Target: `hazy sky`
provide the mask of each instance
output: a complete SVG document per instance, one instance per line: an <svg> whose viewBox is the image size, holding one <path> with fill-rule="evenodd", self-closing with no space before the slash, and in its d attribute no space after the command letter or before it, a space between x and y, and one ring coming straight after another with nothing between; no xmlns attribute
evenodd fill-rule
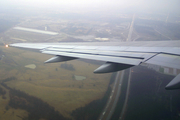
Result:
<svg viewBox="0 0 180 120"><path fill-rule="evenodd" d="M125 8L128 9L133 9L141 11L145 10L156 11L154 10L167 11L175 11L179 10L180 0L0 0L0 5L7 6L26 6L34 8L49 8L53 9L54 8L58 8L65 7L72 10L73 12L73 9L86 10L95 10L93 9L102 10L120 10Z"/></svg>

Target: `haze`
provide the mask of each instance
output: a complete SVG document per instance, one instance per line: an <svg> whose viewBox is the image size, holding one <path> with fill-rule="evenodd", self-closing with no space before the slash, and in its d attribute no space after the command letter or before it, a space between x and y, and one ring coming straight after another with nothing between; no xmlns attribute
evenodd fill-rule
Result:
<svg viewBox="0 0 180 120"><path fill-rule="evenodd" d="M135 0L137 1L131 0L65 0L67 1L61 0L58 1L56 0L12 0L2 1L2 0L0 2L0 6L5 8L8 7L28 7L32 9L39 8L37 9L42 8L48 10L65 10L69 12L85 12L89 11L109 12L115 12L119 13L123 11L122 10L137 12L157 12L155 13L162 12L166 13L171 12L179 12L178 9L180 2L180 1L176 0L153 0L149 1L143 0Z"/></svg>
<svg viewBox="0 0 180 120"><path fill-rule="evenodd" d="M131 45L148 45L156 47L163 46L175 39L174 44L179 46L180 34L180 12L179 8L180 0L0 0L0 106L0 120L59 120L111 120L171 120L180 120L180 100L179 91L169 91L165 90L165 86L178 74L180 74L180 70L173 68L156 65L148 64L143 64L118 72L102 74L94 74L93 71L96 70L107 61L110 64L119 66L119 62L114 64L110 59L124 58L130 65L135 62L139 64L148 60L161 54L153 52L148 53L139 51L137 54L136 50L145 48L128 48L129 52L119 52L118 49L125 49L123 46L132 41ZM69 59L80 56L85 56L89 54L96 60L96 57L103 61L94 61L81 59L77 59L64 62L42 64L46 61L52 62L52 58L57 54L49 55L40 53L11 47L6 48L3 46L16 43L41 43L39 45L52 43L57 45L57 47L48 47L43 49L43 53L48 53L48 50L61 53L62 52L65 56L71 54L79 54ZM172 65L176 64L175 47L167 55L167 57L174 55ZM166 53L162 52L161 60L165 62ZM72 44L68 47L59 47L63 44ZM86 44L99 45L95 47L84 46ZM79 45L75 51L76 47L70 48L75 45ZM116 43L115 49L111 46ZM73 53L63 53L68 51ZM84 42L83 44L78 42Z"/></svg>

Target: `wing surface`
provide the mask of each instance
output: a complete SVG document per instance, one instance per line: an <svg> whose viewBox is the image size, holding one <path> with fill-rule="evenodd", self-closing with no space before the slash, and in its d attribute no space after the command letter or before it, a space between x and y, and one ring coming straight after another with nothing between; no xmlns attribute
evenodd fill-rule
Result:
<svg viewBox="0 0 180 120"><path fill-rule="evenodd" d="M148 46L150 42L140 42L130 42L130 46L127 42L120 43L120 42L112 44L112 43L82 43L64 43L33 43L22 43L10 44L10 46L24 48L36 49L41 51L42 53L49 54L57 56L61 56L77 58L81 58L95 60L105 61L115 63L127 64L132 65L138 65L142 63L147 63L165 66L180 69L180 41L170 42L165 41L166 43L165 45L164 42L154 42L152 43L155 43L150 46ZM157 44L161 44L162 43L164 44L161 46ZM126 46L124 46L124 43L125 43ZM170 47L167 46L172 46Z"/></svg>
<svg viewBox="0 0 180 120"><path fill-rule="evenodd" d="M56 56L46 61L47 63L51 62L58 62L76 59L80 58L87 59L95 60L106 61L106 63L95 70L95 73L105 73L117 71L124 69L141 64L142 63L147 63L164 66L173 68L180 69L180 43L179 39L178 41L159 41L137 42L117 42L119 43L113 42L109 42L79 43L19 43L11 44L9 45L13 47L26 48L34 49L38 50L43 53L48 54Z"/></svg>

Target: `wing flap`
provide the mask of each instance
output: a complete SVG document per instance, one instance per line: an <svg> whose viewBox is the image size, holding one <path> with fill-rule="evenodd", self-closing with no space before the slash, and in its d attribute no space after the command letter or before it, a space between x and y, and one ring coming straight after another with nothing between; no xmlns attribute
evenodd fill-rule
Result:
<svg viewBox="0 0 180 120"><path fill-rule="evenodd" d="M127 51L129 52L121 51L114 51L106 49L107 50L93 49L89 48L87 49L71 48L72 49L58 48L50 47L41 51L53 51L68 52L76 53L87 54L93 54L107 56L112 56L123 57L127 57L136 58L145 59L145 60L149 58L154 55L155 55L155 53L151 53L139 52L131 52Z"/></svg>
<svg viewBox="0 0 180 120"><path fill-rule="evenodd" d="M107 56L92 54L75 53L67 52L50 51L49 51L43 51L42 53L54 55L66 56L70 57L81 58L94 60L107 61L118 63L128 64L133 65L139 65L142 61L142 59L140 58L129 58L123 57L111 56Z"/></svg>

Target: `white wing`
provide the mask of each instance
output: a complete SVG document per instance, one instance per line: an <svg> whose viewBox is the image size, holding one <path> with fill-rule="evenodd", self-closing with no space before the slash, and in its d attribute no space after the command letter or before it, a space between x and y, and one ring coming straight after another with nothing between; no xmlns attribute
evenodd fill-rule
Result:
<svg viewBox="0 0 180 120"><path fill-rule="evenodd" d="M180 42L179 40L177 41L153 41L143 42L145 41L137 42L97 42L91 43L87 42L83 43L22 43L10 44L10 46L24 48L36 49L41 51L42 53L54 55L56 56L44 62L49 63L58 62L76 59L80 58L96 60L105 61L107 62L101 66L94 71L96 73L104 73L113 72L125 69L143 63L148 63L180 69ZM172 80L170 86L165 87L168 89L180 88L180 80L176 80L178 76Z"/></svg>

